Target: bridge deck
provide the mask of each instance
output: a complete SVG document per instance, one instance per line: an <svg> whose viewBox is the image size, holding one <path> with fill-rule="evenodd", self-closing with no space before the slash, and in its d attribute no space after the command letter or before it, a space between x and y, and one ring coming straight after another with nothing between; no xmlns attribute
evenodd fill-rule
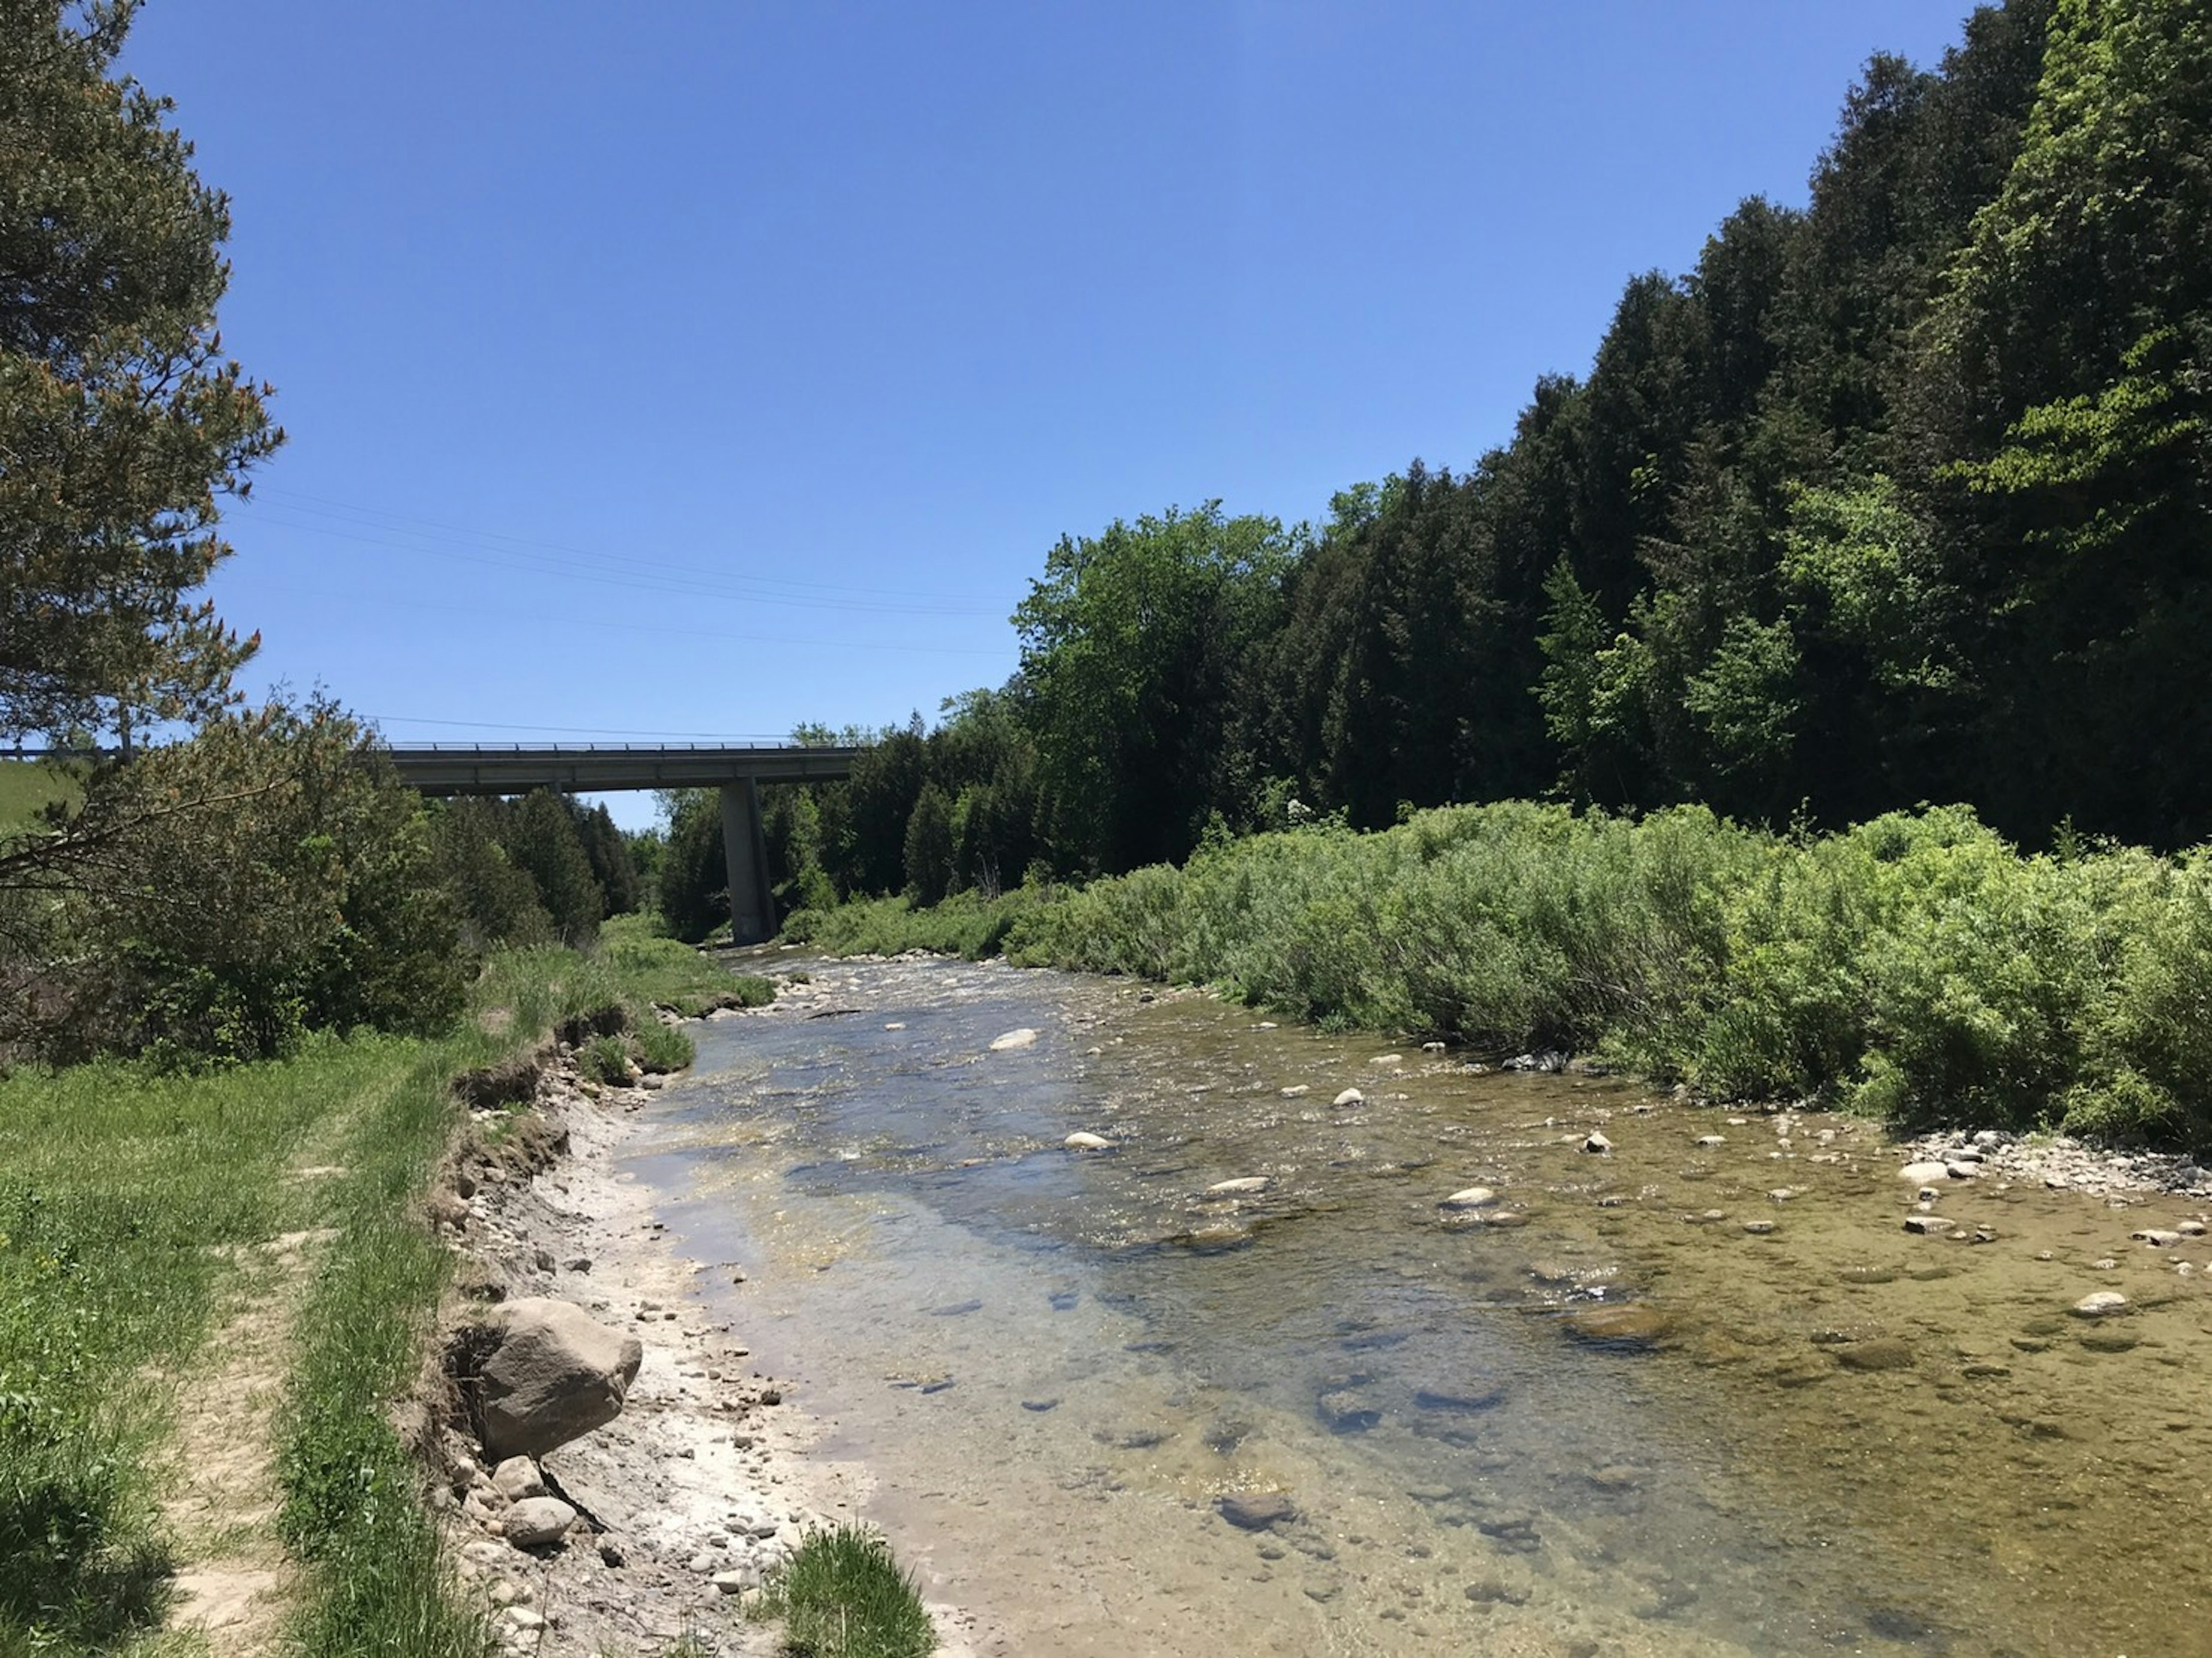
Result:
<svg viewBox="0 0 2212 1658"><path fill-rule="evenodd" d="M388 751L404 781L427 794L521 794L541 786L572 792L589 792L725 786L750 778L761 783L834 780L848 777L856 748L791 745L493 745L392 744Z"/></svg>

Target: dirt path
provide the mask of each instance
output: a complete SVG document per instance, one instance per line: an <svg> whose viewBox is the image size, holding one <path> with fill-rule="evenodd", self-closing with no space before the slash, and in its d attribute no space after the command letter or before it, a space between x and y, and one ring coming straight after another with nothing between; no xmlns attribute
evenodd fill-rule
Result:
<svg viewBox="0 0 2212 1658"><path fill-rule="evenodd" d="M334 1235L319 1230L289 1233L240 1254L228 1297L229 1310L181 1382L166 1478L165 1516L176 1541L179 1563L168 1628L203 1633L215 1658L254 1658L274 1650L289 1598L291 1567L274 1525L282 1500L273 1460L276 1416L289 1371L292 1329L317 1251ZM314 1169L301 1177L316 1178L334 1171Z"/></svg>

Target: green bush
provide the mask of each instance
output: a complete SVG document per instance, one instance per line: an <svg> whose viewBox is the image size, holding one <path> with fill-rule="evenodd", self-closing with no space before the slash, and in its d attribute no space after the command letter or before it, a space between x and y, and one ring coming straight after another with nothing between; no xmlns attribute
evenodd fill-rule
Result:
<svg viewBox="0 0 2212 1658"><path fill-rule="evenodd" d="M1901 1125L2050 1126L2125 1139L2212 1145L2212 852L2168 858L2108 846L2026 858L1961 806L1892 814L1829 837L1776 837L1686 806L1634 819L1522 802L1413 813L1399 827L1365 835L1325 823L1208 847L1183 867L1154 866L1075 890L1024 889L993 902L963 894L927 910L892 899L794 915L787 935L838 953L890 953L916 947L1219 987L1244 999L1319 1022L1443 1038L1500 1053L1553 1047L1593 1052L1721 1099L1823 1097Z"/></svg>

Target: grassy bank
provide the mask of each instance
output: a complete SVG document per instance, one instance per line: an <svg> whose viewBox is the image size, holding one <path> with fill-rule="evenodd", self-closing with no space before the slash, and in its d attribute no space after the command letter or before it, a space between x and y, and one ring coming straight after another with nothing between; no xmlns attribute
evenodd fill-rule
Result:
<svg viewBox="0 0 2212 1658"><path fill-rule="evenodd" d="M1176 868L1154 867L1071 891L969 904L950 927L885 902L817 920L809 933L823 947L889 950L973 938L1022 962L1213 984L1254 1003L1324 1023L1437 1037L1502 1053L1553 1047L1592 1053L1719 1098L1822 1097L1905 1125L2039 1127L2194 1145L2212 1143L2212 873L2202 852L2166 858L2126 847L2071 846L2026 858L1960 808L1891 815L1832 836L1771 836L1687 807L1632 820L1512 803L1434 811L1372 835L1325 829L1252 837Z"/></svg>
<svg viewBox="0 0 2212 1658"><path fill-rule="evenodd" d="M169 1076L117 1061L0 1078L0 1655L108 1653L158 1628L175 1543L161 1520L159 1483L178 1381L210 1359L202 1346L246 1261L282 1234L315 1230L276 1446L285 1540L303 1570L292 1638L313 1654L470 1654L485 1649L482 1630L446 1602L435 1533L415 1499L416 1473L387 1418L412 1381L449 1258L415 1217L415 1205L457 1121L447 1083L459 1071L507 1057L570 1015L628 1005L641 1031L653 1002L701 1009L732 991L730 976L684 947L616 928L596 956L548 949L497 956L476 987L471 1019L440 1040L313 1036L294 1058L194 1076Z"/></svg>

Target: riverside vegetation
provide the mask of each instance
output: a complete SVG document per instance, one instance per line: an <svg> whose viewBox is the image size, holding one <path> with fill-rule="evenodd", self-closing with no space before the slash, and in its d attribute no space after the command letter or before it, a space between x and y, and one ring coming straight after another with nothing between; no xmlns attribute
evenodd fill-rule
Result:
<svg viewBox="0 0 2212 1658"><path fill-rule="evenodd" d="M2024 857L1962 808L1893 814L1834 835L1771 835L1686 806L1635 818L1512 803L1417 813L1395 829L1365 835L1335 824L1258 836L1077 889L1029 889L916 909L903 897L793 915L789 932L832 951L886 953L918 947L1220 987L1246 999L1328 1023L1371 1027L1514 1054L1533 1048L1586 1052L1721 1099L1827 1097L1911 1129L1936 1123L2069 1131L2204 1145L2212 1135L2212 879L2203 858L2075 843Z"/></svg>

